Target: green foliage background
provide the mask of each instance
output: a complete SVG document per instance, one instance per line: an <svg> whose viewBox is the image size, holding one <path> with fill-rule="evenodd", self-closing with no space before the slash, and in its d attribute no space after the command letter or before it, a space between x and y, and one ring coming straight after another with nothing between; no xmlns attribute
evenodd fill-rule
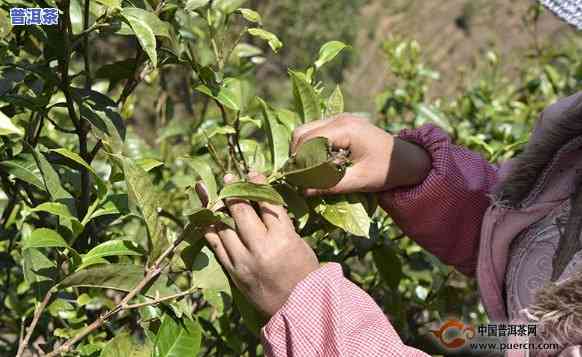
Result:
<svg viewBox="0 0 582 357"><path fill-rule="evenodd" d="M341 177L345 167L333 164L337 153L318 141L296 157L288 157L291 131L302 123L345 111L342 92L343 74L358 55L358 48L343 47L355 41L355 27L361 19L337 21L356 12L365 1L269 2L236 0L100 1L66 0L58 3L3 0L0 5L0 355L38 355L52 351L74 356L254 356L263 354L256 333L264 320L230 283L201 239L200 230L215 221L233 224L226 214L201 205L192 187L199 179L207 185L212 202L231 196L286 203L300 234L311 243L321 260L342 263L346 276L371 294L386 312L405 342L433 353L439 353L426 334L430 326L452 316L477 324L487 321L476 291L476 282L445 265L410 241L377 206L372 195L351 195L306 200L301 194L301 186L332 185L316 177ZM493 162L507 160L520 151L539 112L548 104L581 88L582 66L578 38L524 53L518 71L507 75L495 52L485 53L476 80L443 99L431 93L431 87L441 76L427 65L420 46L412 38L387 38L383 48L392 77L376 100L378 112L367 115L391 132L433 121L448 131L456 142L479 152ZM9 27L9 7L55 6L61 8L61 27ZM223 185L221 177L227 171L244 177L249 167L269 174L269 185ZM58 350L65 342L75 347ZM320 13L317 22L309 14ZM249 9L260 9L264 17Z"/></svg>

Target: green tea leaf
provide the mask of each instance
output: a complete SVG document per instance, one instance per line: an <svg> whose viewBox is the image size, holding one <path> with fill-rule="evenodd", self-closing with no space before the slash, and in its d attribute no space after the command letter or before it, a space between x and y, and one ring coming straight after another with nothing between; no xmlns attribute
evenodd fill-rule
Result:
<svg viewBox="0 0 582 357"><path fill-rule="evenodd" d="M38 228L33 231L23 242L22 250L33 248L68 248L68 245L61 235L55 231L50 229L44 228Z"/></svg>
<svg viewBox="0 0 582 357"><path fill-rule="evenodd" d="M209 164L200 158L196 157L188 160L187 161L191 168L199 175L202 180L209 195L209 201L213 202L217 199L218 195L217 190L218 190L215 177Z"/></svg>
<svg viewBox="0 0 582 357"><path fill-rule="evenodd" d="M344 101L342 92L339 85L338 85L332 93L328 99L326 105L326 115L327 117L336 115L340 114L344 112Z"/></svg>
<svg viewBox="0 0 582 357"><path fill-rule="evenodd" d="M303 73L293 71L289 71L293 85L293 92L295 100L295 106L297 111L300 115L303 123L321 119L321 112L319 96L318 96L313 87L308 81Z"/></svg>
<svg viewBox="0 0 582 357"><path fill-rule="evenodd" d="M70 275L58 284L60 288L75 287L75 286L92 287L111 289L129 292L144 278L145 271L143 266L128 264L110 264L108 265L101 265L78 271ZM143 294L149 297L161 297L173 295L179 292L176 286L170 282L167 275L162 273L147 289Z"/></svg>
<svg viewBox="0 0 582 357"><path fill-rule="evenodd" d="M137 343L133 337L128 332L124 332L118 334L110 340L107 343L101 351L100 357L145 357L151 355L151 347L147 344L142 345Z"/></svg>
<svg viewBox="0 0 582 357"><path fill-rule="evenodd" d="M212 251L205 247L195 258L192 264L192 270L193 268L192 276L193 288L212 289L225 292L229 295L231 294L228 278Z"/></svg>
<svg viewBox="0 0 582 357"><path fill-rule="evenodd" d="M160 36L170 38L169 28L170 24L162 20L154 13L140 8L132 7L124 7L121 11L124 17L132 17L144 23L151 29L155 36Z"/></svg>
<svg viewBox="0 0 582 357"><path fill-rule="evenodd" d="M45 202L31 209L31 212L46 212L62 218L73 220L77 220L77 218L71 214L68 207L62 203L54 202Z"/></svg>
<svg viewBox="0 0 582 357"><path fill-rule="evenodd" d="M217 9L228 15L234 12L244 4L247 0L214 0L212 4L213 8Z"/></svg>
<svg viewBox="0 0 582 357"><path fill-rule="evenodd" d="M135 160L135 163L145 171L148 172L156 168L164 165L164 163L160 161L154 159L148 158L143 158Z"/></svg>
<svg viewBox="0 0 582 357"><path fill-rule="evenodd" d="M0 168L9 174L14 176L16 178L32 185L42 191L46 190L41 173L33 157L29 154L22 154L12 160L0 162Z"/></svg>
<svg viewBox="0 0 582 357"><path fill-rule="evenodd" d="M317 69L321 68L325 64L331 61L344 49L348 47L347 45L339 41L331 41L324 44L321 48L319 52L319 57L314 64Z"/></svg>
<svg viewBox="0 0 582 357"><path fill-rule="evenodd" d="M171 316L166 315L162 318L162 322L155 339L154 357L173 357L196 356L200 349L202 335L202 331L198 323L188 318L184 318L179 321L174 320Z"/></svg>
<svg viewBox="0 0 582 357"><path fill-rule="evenodd" d="M218 90L214 91L206 85L200 85L195 88L198 91L212 98L213 98L226 107L235 111L241 111L241 104L238 97L235 93L234 88L239 84L235 83L239 80L232 78L226 78Z"/></svg>
<svg viewBox="0 0 582 357"><path fill-rule="evenodd" d="M261 15L257 12L253 10L246 8L239 8L238 10L247 21L261 25L262 24L262 20Z"/></svg>
<svg viewBox="0 0 582 357"><path fill-rule="evenodd" d="M194 11L198 9L207 5L210 1L211 0L189 0L186 3L186 7L184 8L188 11Z"/></svg>
<svg viewBox="0 0 582 357"><path fill-rule="evenodd" d="M23 135L23 131L17 127L12 123L11 119L2 112L0 110L0 136L11 135L16 135L21 136Z"/></svg>
<svg viewBox="0 0 582 357"><path fill-rule="evenodd" d="M335 163L329 153L329 146L328 139L323 137L318 137L310 140L301 145L296 152L285 164L281 170L286 181L296 186L322 189L333 187L343 178L344 172L343 168L339 165Z"/></svg>
<svg viewBox="0 0 582 357"><path fill-rule="evenodd" d="M383 243L380 247L376 248L372 251L374 262L383 281L394 291L396 291L403 275L402 268L402 264L395 250L391 247Z"/></svg>
<svg viewBox="0 0 582 357"><path fill-rule="evenodd" d="M95 130L93 133L102 140L106 147L109 146L109 151L114 154L121 154L124 148L123 142L125 138L126 132L125 124L119 113L117 104L110 98L96 91L72 87L81 115L87 119Z"/></svg>
<svg viewBox="0 0 582 357"><path fill-rule="evenodd" d="M100 244L91 249L90 251L83 255L83 263L87 260L112 256L138 256L143 255L144 251L138 244L132 241L128 240L112 240Z"/></svg>
<svg viewBox="0 0 582 357"><path fill-rule="evenodd" d="M295 219L297 223L296 228L299 231L303 229L307 223L309 218L309 207L305 199L295 189L290 186L286 184L279 184L274 187L281 195L283 198L289 214Z"/></svg>
<svg viewBox="0 0 582 357"><path fill-rule="evenodd" d="M260 313L253 304L249 302L247 298L242 294L238 288L231 283L231 288L233 300L243 319L244 323L255 336L259 337L261 329L268 321L263 314Z"/></svg>
<svg viewBox="0 0 582 357"><path fill-rule="evenodd" d="M329 196L322 198L320 203L313 209L330 223L342 229L347 232L357 236L369 238L369 232L371 223L361 196L352 194L340 195Z"/></svg>
<svg viewBox="0 0 582 357"><path fill-rule="evenodd" d="M226 185L219 194L219 199L234 198L247 199L253 201L265 201L279 205L283 205L284 201L280 194L271 186L264 184L259 184L248 182L237 182Z"/></svg>
<svg viewBox="0 0 582 357"><path fill-rule="evenodd" d="M289 156L291 132L282 124L278 121L276 112L260 98L257 99L261 105L263 116L264 128L266 132L272 159L273 167L273 173L282 167Z"/></svg>
<svg viewBox="0 0 582 357"><path fill-rule="evenodd" d="M130 200L141 213L146 224L149 238L150 251L149 252L151 259L156 259L168 244L163 231L163 227L158 212L158 208L162 200L161 195L145 171L128 158L122 158L123 167Z"/></svg>
<svg viewBox="0 0 582 357"><path fill-rule="evenodd" d="M63 188L61 184L61 180L58 174L42 153L35 149L33 152L35 158L42 174L43 180L47 191L50 194L53 201L66 200L72 200L73 198L71 194ZM68 207L71 209L71 206Z"/></svg>
<svg viewBox="0 0 582 357"><path fill-rule="evenodd" d="M427 105L423 103L416 105L415 109L417 117L417 125L421 125L430 122L434 123L450 133L452 133L454 130L449 121L442 112L439 111L436 107Z"/></svg>
<svg viewBox="0 0 582 357"><path fill-rule="evenodd" d="M130 26L134 32L143 50L145 51L149 58L153 67L157 67L158 63L157 56L156 44L156 40L154 32L148 24L143 18L139 18L131 15L127 15L123 12L121 13Z"/></svg>
<svg viewBox="0 0 582 357"><path fill-rule="evenodd" d="M99 3L109 8L120 8L121 6L121 1L119 0L95 0Z"/></svg>
<svg viewBox="0 0 582 357"><path fill-rule="evenodd" d="M200 208L195 210L189 214L189 220L195 229L201 229L220 221L220 217L214 212L209 209L204 208Z"/></svg>
<svg viewBox="0 0 582 357"><path fill-rule="evenodd" d="M98 175L92 167L88 164L77 154L67 149L63 148L53 149L49 152L55 152L61 156L73 161L78 164L87 169L92 176L93 176L98 187L98 196L102 197L106 194L107 190L106 184Z"/></svg>
<svg viewBox="0 0 582 357"><path fill-rule="evenodd" d="M283 47L283 43L279 40L277 36L272 33L260 28L250 28L246 31L252 36L257 37L265 41L267 41L272 50L276 53L279 49Z"/></svg>
<svg viewBox="0 0 582 357"><path fill-rule="evenodd" d="M50 260L42 253L38 249L30 248L22 251L23 261L23 268L25 280L29 283L34 290L37 298L41 299L44 294L52 287L56 274L56 264Z"/></svg>

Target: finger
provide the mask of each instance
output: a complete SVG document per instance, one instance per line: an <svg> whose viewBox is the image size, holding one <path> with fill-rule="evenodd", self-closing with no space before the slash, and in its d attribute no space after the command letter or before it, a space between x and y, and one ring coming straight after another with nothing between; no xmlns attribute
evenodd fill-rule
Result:
<svg viewBox="0 0 582 357"><path fill-rule="evenodd" d="M265 225L268 230L271 230L291 227L293 226L286 209L282 206L262 201L258 203L261 218ZM265 183L267 178L263 175L253 172L249 173L250 182L257 183Z"/></svg>
<svg viewBox="0 0 582 357"><path fill-rule="evenodd" d="M366 181L366 175L364 171L363 175L358 162L352 166L346 168L346 171L342 179L333 187L326 189L321 189L307 188L304 192L306 196L315 196L326 195L341 194L357 192L367 192L366 188L361 184Z"/></svg>
<svg viewBox="0 0 582 357"><path fill-rule="evenodd" d="M296 148L298 149L301 145L310 140L319 137L324 137L328 139L332 147L338 149L349 149L351 143L350 138L349 132L350 128L337 122L330 122L329 125L324 126L316 128L307 132L297 139Z"/></svg>
<svg viewBox="0 0 582 357"><path fill-rule="evenodd" d="M327 125L334 120L333 116L332 118L314 121L302 125L296 128L293 132L292 144L291 147L293 153L298 148L297 143L300 137L304 135L310 131Z"/></svg>
<svg viewBox="0 0 582 357"><path fill-rule="evenodd" d="M205 234L204 236L208 244L223 267L228 271L233 271L233 265L232 260L222 242L220 237L216 231L211 227Z"/></svg>
<svg viewBox="0 0 582 357"><path fill-rule="evenodd" d="M227 226L223 224L219 224L214 228L220 238L221 242L230 258L232 263L233 267L235 267L245 260L250 254L249 250L243 243L239 235L234 230Z"/></svg>
<svg viewBox="0 0 582 357"><path fill-rule="evenodd" d="M248 201L234 198L230 199L226 199L225 203L231 215L234 220L242 242L250 249L257 238L265 234L267 230L264 224ZM225 175L225 182L229 183L233 182L237 179L232 175Z"/></svg>

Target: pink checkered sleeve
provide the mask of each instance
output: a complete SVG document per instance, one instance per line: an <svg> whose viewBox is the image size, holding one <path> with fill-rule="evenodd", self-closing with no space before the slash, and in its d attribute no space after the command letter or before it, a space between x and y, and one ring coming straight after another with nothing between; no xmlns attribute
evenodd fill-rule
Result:
<svg viewBox="0 0 582 357"><path fill-rule="evenodd" d="M420 245L438 257L444 262L454 266L460 271L468 275L475 274L481 225L484 214L490 203L489 194L497 179L497 168L489 163L479 155L467 149L452 144L446 133L431 123L416 129L405 129L397 136L404 140L416 143L424 148L432 158L432 168L427 178L419 186L394 189L380 194L380 203L400 228Z"/></svg>
<svg viewBox="0 0 582 357"><path fill-rule="evenodd" d="M346 356L353 357L363 356L368 357L380 356L387 357L427 357L427 354L403 344L401 340L382 311L370 296L344 277L340 265L336 263L329 263L311 274L296 286L286 303L270 320L262 331L262 341L266 355L272 357L286 356L299 357L309 357L313 356L324 357Z"/></svg>

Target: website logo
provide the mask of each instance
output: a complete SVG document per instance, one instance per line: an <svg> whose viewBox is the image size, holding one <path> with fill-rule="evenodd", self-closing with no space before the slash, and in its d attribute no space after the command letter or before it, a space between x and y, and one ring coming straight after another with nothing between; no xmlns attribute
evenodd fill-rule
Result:
<svg viewBox="0 0 582 357"><path fill-rule="evenodd" d="M466 345L476 334L474 327L457 320L447 320L436 330L429 330L434 335L441 345L449 349L457 349Z"/></svg>

